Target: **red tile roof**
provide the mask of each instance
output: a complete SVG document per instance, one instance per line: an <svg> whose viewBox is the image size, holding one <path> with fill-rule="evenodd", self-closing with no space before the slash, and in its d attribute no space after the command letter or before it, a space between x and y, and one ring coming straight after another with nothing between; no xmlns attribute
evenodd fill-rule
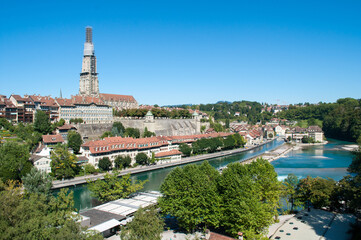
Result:
<svg viewBox="0 0 361 240"><path fill-rule="evenodd" d="M155 156L156 158L163 157L171 156L176 155L181 155L182 153L180 151L176 150L169 150L171 151L160 152L156 153Z"/></svg>
<svg viewBox="0 0 361 240"><path fill-rule="evenodd" d="M127 95L110 94L100 93L99 95L101 99L103 99L105 101L109 101L114 102L112 101L119 102L136 102L136 101L133 96Z"/></svg>
<svg viewBox="0 0 361 240"><path fill-rule="evenodd" d="M44 143L63 143L64 141L64 140L61 135L57 134L55 135L43 135L42 138Z"/></svg>
<svg viewBox="0 0 361 240"><path fill-rule="evenodd" d="M57 107L58 105L56 104L55 99L49 96L32 95L28 97L30 97L34 102L39 102L41 106Z"/></svg>
<svg viewBox="0 0 361 240"><path fill-rule="evenodd" d="M60 130L65 130L76 129L76 127L72 125L68 124L65 124L62 126L56 128Z"/></svg>

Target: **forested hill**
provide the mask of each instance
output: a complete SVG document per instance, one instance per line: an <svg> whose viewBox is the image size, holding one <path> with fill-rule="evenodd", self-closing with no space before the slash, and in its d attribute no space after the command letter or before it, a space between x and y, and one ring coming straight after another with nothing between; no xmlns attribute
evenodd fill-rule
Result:
<svg viewBox="0 0 361 240"><path fill-rule="evenodd" d="M290 120L310 120L317 119L323 122L322 128L325 133L326 137L329 137L342 140L361 142L361 99L345 98L341 99L338 99L336 103L320 103L316 105L290 106L288 110L278 113L278 117Z"/></svg>

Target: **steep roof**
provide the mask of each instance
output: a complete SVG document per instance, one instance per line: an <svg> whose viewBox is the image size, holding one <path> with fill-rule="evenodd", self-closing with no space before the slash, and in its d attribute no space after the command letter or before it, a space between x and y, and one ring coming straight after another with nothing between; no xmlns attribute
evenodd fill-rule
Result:
<svg viewBox="0 0 361 240"><path fill-rule="evenodd" d="M61 135L57 134L55 135L43 135L42 138L44 143L63 143L64 141L64 140Z"/></svg>
<svg viewBox="0 0 361 240"><path fill-rule="evenodd" d="M100 93L99 95L101 99L105 100L104 101L127 102L132 102L136 103L136 101L134 97L130 95L124 95L112 94Z"/></svg>
<svg viewBox="0 0 361 240"><path fill-rule="evenodd" d="M42 106L57 107L58 105L56 104L55 99L49 96L32 95L28 96L35 102L41 103L39 104Z"/></svg>

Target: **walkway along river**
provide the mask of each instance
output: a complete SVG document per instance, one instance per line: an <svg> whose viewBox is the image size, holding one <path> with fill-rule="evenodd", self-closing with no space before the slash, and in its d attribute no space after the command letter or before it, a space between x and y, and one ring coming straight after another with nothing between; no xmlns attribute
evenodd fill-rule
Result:
<svg viewBox="0 0 361 240"><path fill-rule="evenodd" d="M214 157L208 160L212 166L218 169L224 167L230 163L235 162L240 162L252 158L265 152L273 149L279 146L285 142L282 140L275 140L253 149L249 149L245 151L235 154L235 150L230 150L234 155L228 156L224 158L222 152L220 153L222 157ZM143 191L159 190L161 184L169 172L177 166L171 166L173 167L162 168L150 171L148 170L144 172L133 174L131 178L134 180L149 180L144 186ZM90 192L88 189L86 184L80 184L77 182L72 182L71 186L67 187L74 192L75 209L76 208L80 210L93 207L99 204L95 199L90 196ZM194 163L199 164L205 160L198 160ZM59 181L57 186L62 188L61 181ZM58 190L54 190L54 193L58 192ZM64 184L65 187L70 184ZM74 187L74 183L76 184ZM185 165L184 163L181 164Z"/></svg>

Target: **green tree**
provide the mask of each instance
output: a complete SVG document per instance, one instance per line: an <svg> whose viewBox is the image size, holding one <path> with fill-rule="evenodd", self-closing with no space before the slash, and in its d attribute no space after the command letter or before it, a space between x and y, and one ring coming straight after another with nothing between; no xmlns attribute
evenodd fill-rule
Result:
<svg viewBox="0 0 361 240"><path fill-rule="evenodd" d="M201 133L204 133L206 129L206 126L204 125L202 125L200 129ZM203 119L202 118L202 120L203 120Z"/></svg>
<svg viewBox="0 0 361 240"><path fill-rule="evenodd" d="M224 147L222 148L227 149L233 149L235 147L236 143L236 141L232 135L230 135L226 137L223 141Z"/></svg>
<svg viewBox="0 0 361 240"><path fill-rule="evenodd" d="M136 156L136 163L138 163L140 165L147 165L149 164L149 160L148 156L144 153L138 153Z"/></svg>
<svg viewBox="0 0 361 240"><path fill-rule="evenodd" d="M101 169L103 171L109 171L112 166L112 164L109 158L110 157L102 157L104 158L100 159L98 165L99 169Z"/></svg>
<svg viewBox="0 0 361 240"><path fill-rule="evenodd" d="M124 136L126 136L136 138L140 138L140 133L139 129L133 128L126 128L125 131Z"/></svg>
<svg viewBox="0 0 361 240"><path fill-rule="evenodd" d="M300 204L297 197L296 193L297 185L298 187L299 180L297 176L293 174L288 174L287 178L285 179L284 180L282 186L282 195L287 202L287 204L290 204L290 211L292 212L294 208Z"/></svg>
<svg viewBox="0 0 361 240"><path fill-rule="evenodd" d="M298 200L307 207L311 204L316 208L327 207L331 206L332 195L334 190L336 186L336 182L332 179L328 178L327 180L319 177L315 178L308 176L305 178L300 180L296 191Z"/></svg>
<svg viewBox="0 0 361 240"><path fill-rule="evenodd" d="M82 143L82 139L80 134L74 131L69 131L67 138L68 142L68 147L72 149L73 149L74 153L77 154L79 153L80 147Z"/></svg>
<svg viewBox="0 0 361 240"><path fill-rule="evenodd" d="M0 230L1 234L0 239L80 239L103 239L99 234L87 232L75 221L79 216L74 213L72 193L68 194L66 189L61 189L57 197L51 196L48 198L43 194L39 194L31 193L25 196L22 193L22 186L15 182L8 182L0 192L0 200L2 204L0 206Z"/></svg>
<svg viewBox="0 0 361 240"><path fill-rule="evenodd" d="M96 168L91 164L85 164L83 167L86 174L93 174L97 172L98 172Z"/></svg>
<svg viewBox="0 0 361 240"><path fill-rule="evenodd" d="M274 170L273 166L267 161L262 159L257 159L257 161L244 165L237 163L229 164L227 168L223 171L219 182L220 190L220 194L222 197L223 217L221 221L223 227L231 235L236 236L238 231L246 232L245 237L259 234L263 234L264 229L270 225L277 214L280 192L280 184L277 179L277 174Z"/></svg>
<svg viewBox="0 0 361 240"><path fill-rule="evenodd" d="M50 121L49 117L44 111L38 110L37 109L35 116L34 126L34 130L39 132L45 135L46 134L51 133L51 129L52 130Z"/></svg>
<svg viewBox="0 0 361 240"><path fill-rule="evenodd" d="M112 132L108 131L104 132L100 137L102 139L108 137L113 137L114 136Z"/></svg>
<svg viewBox="0 0 361 240"><path fill-rule="evenodd" d="M107 173L104 177L104 181L99 179L95 181L87 180L88 184L88 188L91 192L92 196L97 198L99 201L104 202L115 200L121 198L125 198L139 190L142 189L146 181L132 181L129 174L123 176L118 179L118 172L114 172L110 174Z"/></svg>
<svg viewBox="0 0 361 240"><path fill-rule="evenodd" d="M116 128L118 133L120 134L118 135L116 136L122 136L124 135L125 129L122 123L120 122L114 122L113 124L113 128Z"/></svg>
<svg viewBox="0 0 361 240"><path fill-rule="evenodd" d="M231 136L234 138L235 142L235 146L238 147L244 147L244 146L246 143L245 139L238 133L236 133Z"/></svg>
<svg viewBox="0 0 361 240"><path fill-rule="evenodd" d="M200 224L217 227L220 225L221 214L221 196L218 194L216 180L219 176L219 174L207 161L199 165L187 165L183 168L177 167L168 174L161 186L162 197L158 200L159 206L162 210L164 214L169 214L176 217L181 227L185 228L188 231L192 231Z"/></svg>
<svg viewBox="0 0 361 240"><path fill-rule="evenodd" d="M140 240L161 240L163 231L164 223L163 219L159 215L156 208L152 207L152 208L145 209L141 208L137 210L137 211L134 215L134 219L124 227L122 228L121 233L121 239L127 240L131 240L135 239Z"/></svg>
<svg viewBox="0 0 361 240"><path fill-rule="evenodd" d="M50 164L51 166L51 174L57 179L67 179L74 178L77 173L79 169L76 163L77 163L77 157L73 154L69 153L68 149L67 149L66 145L57 145L53 150L51 153L51 158L52 160Z"/></svg>
<svg viewBox="0 0 361 240"><path fill-rule="evenodd" d="M49 196L51 192L50 190L52 186L52 177L48 174L44 172L38 171L35 167L30 170L32 171L22 178L22 181L26 192L30 194L34 193L35 194L44 194L45 196Z"/></svg>
<svg viewBox="0 0 361 240"><path fill-rule="evenodd" d="M145 127L143 137L149 137L156 136L156 134L154 132L148 131L147 127Z"/></svg>
<svg viewBox="0 0 361 240"><path fill-rule="evenodd" d="M117 156L114 162L116 170L117 169L124 169L130 166L131 164L131 160L130 156L124 156L126 157L118 156Z"/></svg>
<svg viewBox="0 0 361 240"><path fill-rule="evenodd" d="M0 178L5 182L8 180L19 180L28 173L29 173L32 167L33 167L29 159L30 158L28 146L27 145L14 142L6 142L0 145Z"/></svg>
<svg viewBox="0 0 361 240"><path fill-rule="evenodd" d="M179 149L182 153L183 154L188 157L191 155L192 149L189 145L185 143L181 143L179 146Z"/></svg>

